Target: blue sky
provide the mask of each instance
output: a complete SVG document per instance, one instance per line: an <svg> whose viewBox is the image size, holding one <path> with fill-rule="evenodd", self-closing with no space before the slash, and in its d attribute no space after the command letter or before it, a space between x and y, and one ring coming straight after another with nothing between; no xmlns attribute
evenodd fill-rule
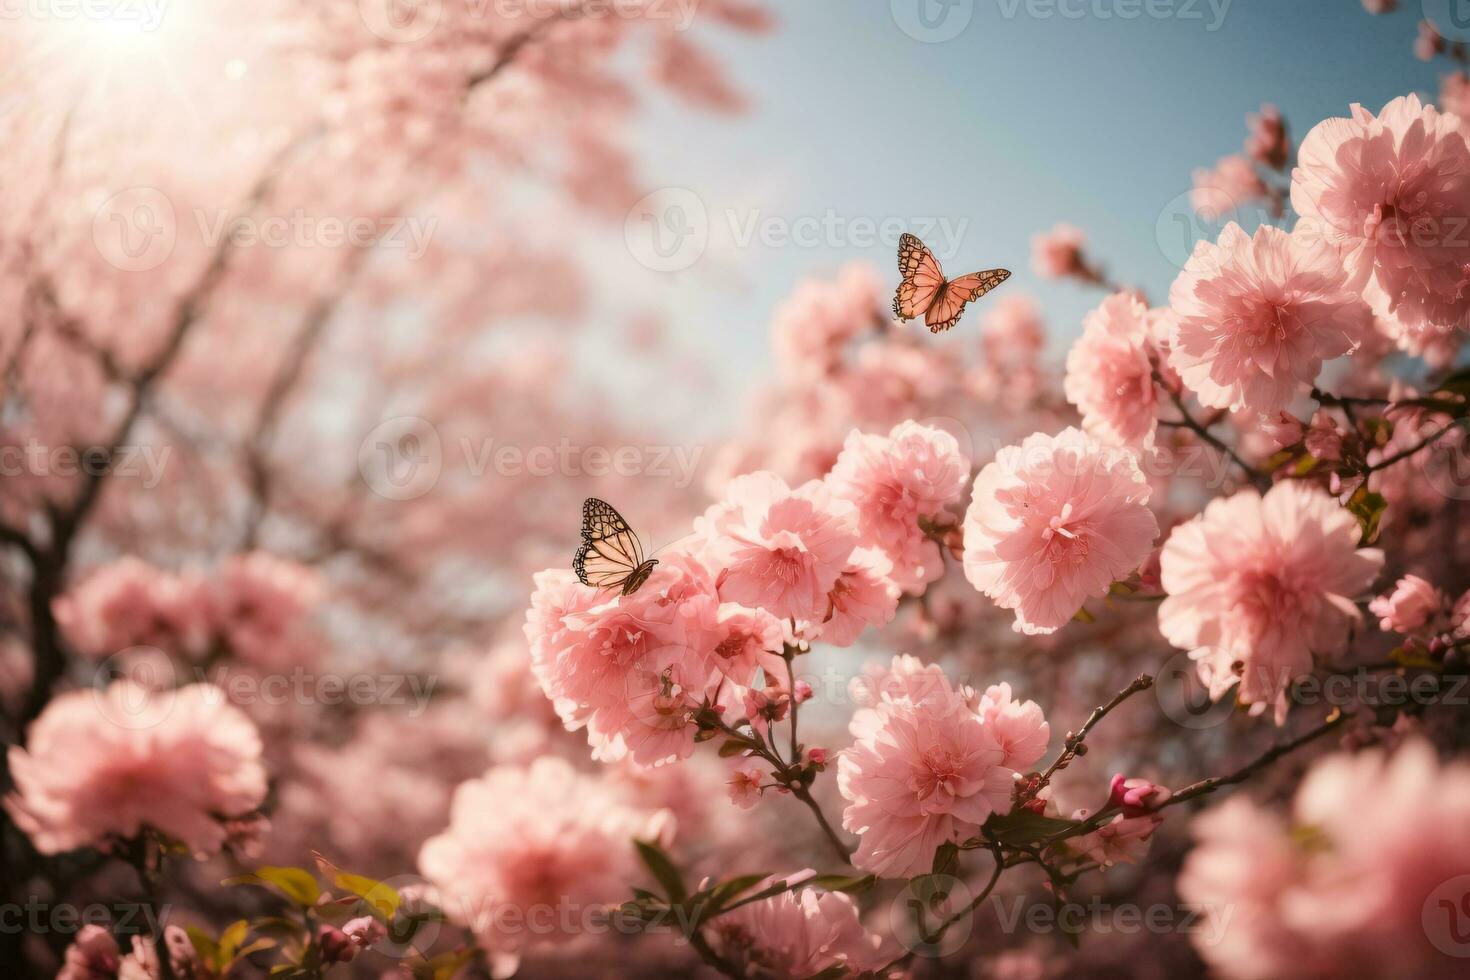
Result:
<svg viewBox="0 0 1470 980"><path fill-rule="evenodd" d="M958 245L945 266L953 273L1006 265L1016 276L1002 288L1035 295L1047 315L1056 352L1078 331L1081 316L1099 297L1085 288L1036 281L1029 270L1029 238L1061 220L1078 225L1114 276L1162 299L1188 246L1177 218L1194 169L1240 148L1247 113L1270 101L1282 108L1294 137L1357 100L1375 109L1406 91L1433 92L1448 63L1423 64L1411 54L1419 5L1374 18L1355 0L1179 0L1062 0L1068 16L1051 0L956 0L938 32L959 34L942 42L917 40L902 28L922 1L938 16L938 0L796 0L779 6L776 33L752 39L701 29L697 39L712 46L751 101L750 113L733 120L693 114L672 101L658 100L641 116L634 136L648 186L686 189L704 207L710 242L697 262L676 272L652 272L631 259L622 241L596 264L611 289L665 309L678 343L709 362L722 395L738 392L769 365L767 326L772 306L804 276L829 273L850 258L868 259L892 275L892 243L863 237L875 225L931 226L936 251ZM828 222L808 244L741 242L751 228L790 228L801 218ZM973 343L977 328L974 311L942 343ZM711 398L716 422L734 417L735 407Z"/></svg>

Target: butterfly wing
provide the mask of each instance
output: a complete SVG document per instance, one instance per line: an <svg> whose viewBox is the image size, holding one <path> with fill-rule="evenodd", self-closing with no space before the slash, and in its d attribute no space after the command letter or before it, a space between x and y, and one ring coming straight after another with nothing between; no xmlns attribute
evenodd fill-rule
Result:
<svg viewBox="0 0 1470 980"><path fill-rule="evenodd" d="M893 306L894 315L905 321L923 315L931 306L945 283L941 267L929 249L914 235L905 233L901 236L898 251L898 264L901 280L894 297Z"/></svg>
<svg viewBox="0 0 1470 980"><path fill-rule="evenodd" d="M1011 273L1004 269L992 269L960 277L945 284L925 314L925 321L932 333L939 333L952 327L962 317L966 304L984 295L1010 277Z"/></svg>
<svg viewBox="0 0 1470 980"><path fill-rule="evenodd" d="M640 543L622 516L609 504L596 498L589 498L584 502L581 534L583 541L573 560L573 570L582 584L597 588L615 588L624 586L632 575L645 566Z"/></svg>

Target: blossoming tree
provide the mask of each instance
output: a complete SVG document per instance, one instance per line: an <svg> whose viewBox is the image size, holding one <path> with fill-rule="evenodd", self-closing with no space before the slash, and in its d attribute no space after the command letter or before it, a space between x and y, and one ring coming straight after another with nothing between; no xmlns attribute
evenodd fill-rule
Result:
<svg viewBox="0 0 1470 980"><path fill-rule="evenodd" d="M605 408L556 348L493 349L501 322L576 318L578 271L518 213L507 186L587 219L622 215L640 191L619 130L641 89L627 75L643 56L654 82L709 112L739 108L739 95L691 38L714 25L754 31L765 15L727 0L677 24L662 5L418 9L339 3L233 11L211 2L162 22L139 45L172 66L168 87L135 67L140 48L42 23L5 42L27 109L7 117L17 181L0 196L0 280L13 312L0 329L0 451L22 461L0 493L0 719L6 739L0 881L10 901L103 912L0 935L0 963L72 979L292 976L714 975L764 977L1145 975L1447 977L1470 951L1470 770L1462 759L1470 626L1463 465L1470 380L1456 365L1470 315L1470 136L1463 70L1446 77L1438 108L1410 95L1308 126L1299 146L1274 106L1251 115L1243 152L1197 172L1191 203L1210 227L1160 302L1118 283L1070 225L1035 236L1035 271L1098 294L1070 349L1052 365L1037 304L1002 292L980 310L981 340L941 343L890 321L884 276L861 264L799 285L772 316L776 376L762 382L743 427L721 443L701 489L584 468L490 479L443 447L512 434L517 444L635 445L649 436ZM575 514L586 495L613 497L659 547L653 569L627 589L589 587L570 566ZM1091 930L1068 914L1094 904L1186 914L1166 927ZM389 248L385 229L443 216L412 257ZM79 48L132 86L100 92L70 60ZM1466 54L1430 28L1415 48L1425 60ZM155 112L185 92L189 121ZM168 461L137 476L142 449Z"/></svg>

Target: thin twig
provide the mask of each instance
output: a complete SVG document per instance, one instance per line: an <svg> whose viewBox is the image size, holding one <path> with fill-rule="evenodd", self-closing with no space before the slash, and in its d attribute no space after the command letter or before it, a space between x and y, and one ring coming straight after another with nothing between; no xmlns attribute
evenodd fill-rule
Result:
<svg viewBox="0 0 1470 980"><path fill-rule="evenodd" d="M1303 734L1274 746L1249 764L1227 775L1206 778L1188 786L1175 793L1161 805L1159 809L1191 800L1214 792L1222 787L1241 783L1257 772L1284 756L1338 728L1353 716L1354 712L1337 710L1322 723Z"/></svg>
<svg viewBox="0 0 1470 980"><path fill-rule="evenodd" d="M1032 799L1044 789L1057 772L1069 765L1078 754L1088 733L1113 710L1133 695L1153 687L1154 680L1152 676L1145 673L1140 675L1105 704L1094 708L1082 726L1074 733L1069 732L1065 739L1063 750L1027 792L1027 799Z"/></svg>

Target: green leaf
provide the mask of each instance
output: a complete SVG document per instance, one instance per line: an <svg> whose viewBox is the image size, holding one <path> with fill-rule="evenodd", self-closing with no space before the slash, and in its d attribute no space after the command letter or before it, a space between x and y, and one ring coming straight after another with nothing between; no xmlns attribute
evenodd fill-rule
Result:
<svg viewBox="0 0 1470 980"><path fill-rule="evenodd" d="M730 737L719 747L718 756L725 758L741 755L754 749L754 743L742 738Z"/></svg>
<svg viewBox="0 0 1470 980"><path fill-rule="evenodd" d="M375 913L385 920L391 919L396 913L401 903L401 898L396 889L385 883L363 876L340 871L332 880L335 885L363 899Z"/></svg>
<svg viewBox="0 0 1470 980"><path fill-rule="evenodd" d="M937 875L954 876L958 869L959 848L954 842L946 841L936 850L930 874Z"/></svg>
<svg viewBox="0 0 1470 980"><path fill-rule="evenodd" d="M218 943L203 930L196 926L190 925L185 927L186 934L189 939L194 950L201 960L217 968L220 961L220 948Z"/></svg>
<svg viewBox="0 0 1470 980"><path fill-rule="evenodd" d="M1347 508L1358 519L1362 532L1361 539L1363 544L1368 544L1376 539L1382 517L1387 507L1387 502L1382 494L1368 490L1364 484L1357 489L1347 503Z"/></svg>
<svg viewBox="0 0 1470 980"><path fill-rule="evenodd" d="M218 958L220 967L226 966L234 960L240 947L249 931L249 924L245 919L235 921L221 932L218 943Z"/></svg>
<svg viewBox="0 0 1470 980"><path fill-rule="evenodd" d="M1035 843L1073 829L1079 825L1077 821L1044 816L1025 809L1020 809L1008 814L993 814L981 828L990 840L1000 843L1016 845Z"/></svg>
<svg viewBox="0 0 1470 980"><path fill-rule="evenodd" d="M1095 616L1084 607L1078 609L1072 618L1075 621L1087 624L1091 624L1096 622Z"/></svg>
<svg viewBox="0 0 1470 980"><path fill-rule="evenodd" d="M708 903L702 918L715 914L746 891L770 877L769 873L760 873L737 876L718 883L692 896L689 901L691 905L698 906L701 902Z"/></svg>
<svg viewBox="0 0 1470 980"><path fill-rule="evenodd" d="M859 876L827 875L819 875L804 884L819 887L832 892L857 893L866 890L877 880L873 874Z"/></svg>
<svg viewBox="0 0 1470 980"><path fill-rule="evenodd" d="M1402 646L1397 646L1390 652L1389 657L1394 662L1404 666L1431 669L1438 669L1440 665L1425 652L1421 649Z"/></svg>
<svg viewBox="0 0 1470 980"><path fill-rule="evenodd" d="M1320 461L1310 454L1304 454L1297 461L1293 467L1292 471L1295 476L1300 477L1305 476L1314 470Z"/></svg>
<svg viewBox="0 0 1470 980"><path fill-rule="evenodd" d="M222 884L228 886L251 884L271 887L292 901L305 908L313 907L320 896L320 889L314 876L303 868L266 866L257 869L254 873L235 876L225 879Z"/></svg>
<svg viewBox="0 0 1470 980"><path fill-rule="evenodd" d="M476 958L476 949L466 948L438 954L426 962L414 967L415 976L428 978L428 980L450 980Z"/></svg>
<svg viewBox="0 0 1470 980"><path fill-rule="evenodd" d="M687 894L681 875L677 868L657 844L635 839L634 843L643 862L658 883L664 887L666 895L671 902L682 902Z"/></svg>

